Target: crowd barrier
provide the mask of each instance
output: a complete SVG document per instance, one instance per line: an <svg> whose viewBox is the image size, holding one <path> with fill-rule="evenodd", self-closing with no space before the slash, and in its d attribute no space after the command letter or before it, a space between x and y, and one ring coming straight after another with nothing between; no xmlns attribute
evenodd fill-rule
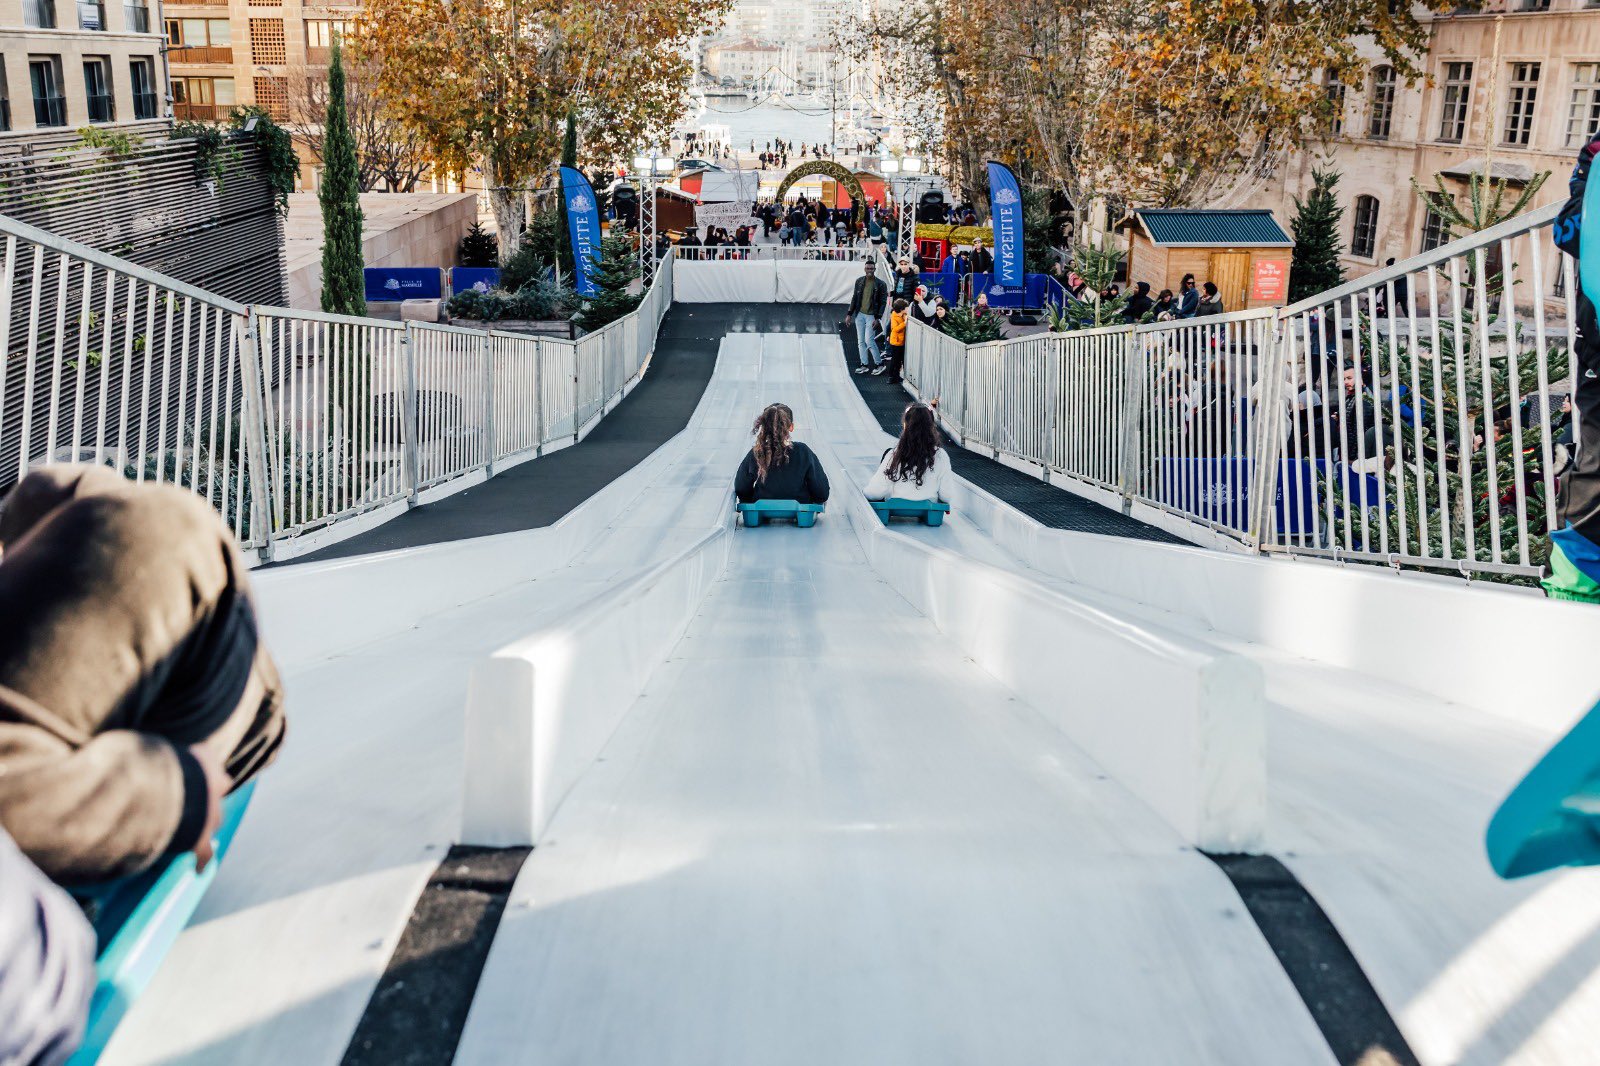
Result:
<svg viewBox="0 0 1600 1066"><path fill-rule="evenodd" d="M637 311L576 341L413 322L402 323L240 304L1 216L0 308L7 357L0 386L0 494L40 462L79 461L111 465L135 480L176 484L201 494L217 508L253 561L289 558L576 440L639 379L672 298L673 256L667 256Z"/></svg>
<svg viewBox="0 0 1600 1066"><path fill-rule="evenodd" d="M1522 580L1540 576L1547 554L1559 478L1575 450L1563 398L1571 393L1570 343L1573 264L1542 238L1559 210L1553 204L1285 308L1242 311L1206 318L1038 335L967 346L913 321L908 335L905 377L913 395L938 400L941 420L961 441L1203 544Z"/></svg>

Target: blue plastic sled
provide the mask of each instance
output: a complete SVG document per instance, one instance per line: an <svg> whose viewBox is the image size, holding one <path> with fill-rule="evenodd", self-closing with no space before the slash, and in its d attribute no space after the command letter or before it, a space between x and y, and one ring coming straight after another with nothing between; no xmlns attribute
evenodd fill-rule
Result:
<svg viewBox="0 0 1600 1066"><path fill-rule="evenodd" d="M933 527L941 526L945 515L951 510L949 504L933 501L919 501L892 498L882 501L869 501L883 524L888 525L893 518L902 518L911 519Z"/></svg>
<svg viewBox="0 0 1600 1066"><path fill-rule="evenodd" d="M98 1060L121 1020L151 979L197 907L231 843L255 787L252 780L223 800L222 819L215 837L215 855L204 872L196 872L193 854L183 854L144 873L94 888L76 890L77 897L92 904L92 920L99 946L96 963L97 981L83 1042L67 1066L90 1066Z"/></svg>
<svg viewBox="0 0 1600 1066"><path fill-rule="evenodd" d="M744 526L753 528L777 519L792 520L802 529L814 526L817 516L825 511L825 504L806 504L791 500L760 500L749 503L739 503L738 510L743 518Z"/></svg>
<svg viewBox="0 0 1600 1066"><path fill-rule="evenodd" d="M1600 703L1596 704L1562 739L1555 744L1509 794L1491 819L1486 836L1486 846L1492 867L1503 878L1516 878L1560 867L1600 864Z"/></svg>

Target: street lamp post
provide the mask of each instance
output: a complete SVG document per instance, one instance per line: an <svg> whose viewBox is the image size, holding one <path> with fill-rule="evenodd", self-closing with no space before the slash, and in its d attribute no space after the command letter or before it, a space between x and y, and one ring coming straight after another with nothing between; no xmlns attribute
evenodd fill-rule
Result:
<svg viewBox="0 0 1600 1066"><path fill-rule="evenodd" d="M899 245L896 251L897 256L910 256L915 248L915 235L917 200L923 180L924 161L916 155L907 154L898 157L886 156L881 160L881 170L892 182L899 208Z"/></svg>
<svg viewBox="0 0 1600 1066"><path fill-rule="evenodd" d="M638 183L640 192L639 209L639 251L642 283L647 289L653 279L657 261L654 249L656 241L657 186L675 167L675 159L656 151L638 153L632 160L633 174L628 176Z"/></svg>

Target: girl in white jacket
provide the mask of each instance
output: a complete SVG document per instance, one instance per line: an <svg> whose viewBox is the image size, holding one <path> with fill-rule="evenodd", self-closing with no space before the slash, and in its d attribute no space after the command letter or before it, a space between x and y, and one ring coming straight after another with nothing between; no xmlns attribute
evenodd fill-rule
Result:
<svg viewBox="0 0 1600 1066"><path fill-rule="evenodd" d="M952 472L949 457L941 445L937 423L931 408L921 403L912 403L905 409L902 419L902 432L896 446L886 451L878 469L865 488L865 496L871 500L896 499L947 502Z"/></svg>

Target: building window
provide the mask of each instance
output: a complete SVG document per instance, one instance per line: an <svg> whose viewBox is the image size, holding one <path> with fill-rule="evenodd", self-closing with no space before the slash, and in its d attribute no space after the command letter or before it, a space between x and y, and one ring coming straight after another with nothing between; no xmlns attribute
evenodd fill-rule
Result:
<svg viewBox="0 0 1600 1066"><path fill-rule="evenodd" d="M284 24L282 19L257 19L253 18L248 21L252 62L256 64L271 65L284 65L286 61L286 52Z"/></svg>
<svg viewBox="0 0 1600 1066"><path fill-rule="evenodd" d="M1530 144L1541 64L1536 62L1519 62L1511 64L1511 75L1508 93L1506 122L1503 140L1506 145L1525 147Z"/></svg>
<svg viewBox="0 0 1600 1066"><path fill-rule="evenodd" d="M58 127L66 125L66 114L65 101L61 92L62 80L59 56L29 58L29 67L34 107L35 125L39 127Z"/></svg>
<svg viewBox="0 0 1600 1066"><path fill-rule="evenodd" d="M185 18L167 20L166 27L170 58L175 62L194 63L233 63L233 52L231 46L231 23L226 19Z"/></svg>
<svg viewBox="0 0 1600 1066"><path fill-rule="evenodd" d="M108 59L101 57L87 58L83 63L87 109L90 122L97 123L111 122L115 120L114 100Z"/></svg>
<svg viewBox="0 0 1600 1066"><path fill-rule="evenodd" d="M1377 199L1368 195L1363 195L1356 198L1354 206L1354 225L1351 244L1351 254L1356 257L1370 259L1375 257L1379 205Z"/></svg>
<svg viewBox="0 0 1600 1066"><path fill-rule="evenodd" d="M0 131L8 131L12 129L12 124L9 95L9 86L4 64L0 62Z"/></svg>
<svg viewBox="0 0 1600 1066"><path fill-rule="evenodd" d="M1444 217L1430 207L1426 212L1421 241L1421 251L1426 252L1434 249L1450 241L1453 236Z"/></svg>
<svg viewBox="0 0 1600 1066"><path fill-rule="evenodd" d="M225 116L236 102L233 78L187 77L173 78L174 116L181 120L213 121Z"/></svg>
<svg viewBox="0 0 1600 1066"><path fill-rule="evenodd" d="M79 28L85 30L103 30L107 28L105 20L104 5L96 0L77 0Z"/></svg>
<svg viewBox="0 0 1600 1066"><path fill-rule="evenodd" d="M1468 62L1445 63L1439 140L1459 144L1465 136L1468 114L1473 64Z"/></svg>
<svg viewBox="0 0 1600 1066"><path fill-rule="evenodd" d="M1390 137L1396 90L1396 75L1393 66L1383 65L1373 69L1369 109L1368 135L1371 139L1386 140Z"/></svg>
<svg viewBox="0 0 1600 1066"><path fill-rule="evenodd" d="M136 33L148 33L151 29L151 23L149 11L143 0L133 0L133 2L127 2L124 6L126 31Z"/></svg>
<svg viewBox="0 0 1600 1066"><path fill-rule="evenodd" d="M1568 148L1579 148L1600 130L1600 63L1574 64L1574 77L1569 109L1566 144Z"/></svg>
<svg viewBox="0 0 1600 1066"><path fill-rule="evenodd" d="M1328 104L1328 136L1333 137L1341 136L1343 130L1343 123L1346 98L1346 88L1335 72L1330 70L1324 74L1324 89Z"/></svg>
<svg viewBox="0 0 1600 1066"><path fill-rule="evenodd" d="M135 119L145 120L159 117L160 103L155 87L154 67L153 60L149 58L135 58L130 61L130 76L134 114Z"/></svg>
<svg viewBox="0 0 1600 1066"><path fill-rule="evenodd" d="M336 35L343 42L349 39L353 23L343 20L307 20L306 25L308 47L326 49L331 47L333 39Z"/></svg>
<svg viewBox="0 0 1600 1066"><path fill-rule="evenodd" d="M24 26L28 28L55 28L57 24L55 5L54 0L23 0L23 18Z"/></svg>
<svg viewBox="0 0 1600 1066"><path fill-rule="evenodd" d="M1519 8L1522 11L1536 12L1541 11L1549 11L1551 8L1551 0L1521 0Z"/></svg>
<svg viewBox="0 0 1600 1066"><path fill-rule="evenodd" d="M266 110L273 119L281 121L288 119L288 105L287 82L285 78L279 77L257 76L254 80L255 104Z"/></svg>

